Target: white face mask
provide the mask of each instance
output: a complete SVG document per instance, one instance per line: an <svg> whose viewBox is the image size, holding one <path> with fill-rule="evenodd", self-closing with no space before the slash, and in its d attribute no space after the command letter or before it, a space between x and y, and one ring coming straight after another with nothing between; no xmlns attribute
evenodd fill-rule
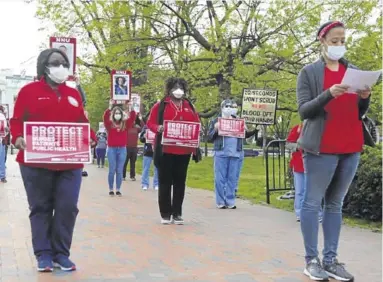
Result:
<svg viewBox="0 0 383 282"><path fill-rule="evenodd" d="M222 116L225 117L230 117L231 115L232 109L230 108L223 108L222 111Z"/></svg>
<svg viewBox="0 0 383 282"><path fill-rule="evenodd" d="M47 67L49 71L48 76L52 81L58 84L64 83L68 78L69 74L69 69L64 67L63 66L63 65L58 66L60 67Z"/></svg>
<svg viewBox="0 0 383 282"><path fill-rule="evenodd" d="M114 116L115 120L119 120L117 121L121 120L122 116L121 114L115 114Z"/></svg>
<svg viewBox="0 0 383 282"><path fill-rule="evenodd" d="M344 46L327 46L327 50L326 54L329 59L332 60L336 61L340 59L345 55L346 51L346 47Z"/></svg>
<svg viewBox="0 0 383 282"><path fill-rule="evenodd" d="M232 116L236 116L238 111L238 109L236 108L231 108L231 114Z"/></svg>
<svg viewBox="0 0 383 282"><path fill-rule="evenodd" d="M184 96L184 91L181 89L179 88L175 90L171 93L173 94L175 98L180 99Z"/></svg>

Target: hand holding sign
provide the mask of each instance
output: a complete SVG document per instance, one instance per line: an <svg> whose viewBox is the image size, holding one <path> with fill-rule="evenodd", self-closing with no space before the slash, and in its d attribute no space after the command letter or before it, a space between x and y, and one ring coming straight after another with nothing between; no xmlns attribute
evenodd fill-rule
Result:
<svg viewBox="0 0 383 282"><path fill-rule="evenodd" d="M26 143L23 137L22 138L21 136L17 138L15 142L15 146L17 149L24 150L26 147Z"/></svg>
<svg viewBox="0 0 383 282"><path fill-rule="evenodd" d="M357 93L362 99L366 99L371 95L371 91L370 86L369 88L366 84L366 89L357 91Z"/></svg>

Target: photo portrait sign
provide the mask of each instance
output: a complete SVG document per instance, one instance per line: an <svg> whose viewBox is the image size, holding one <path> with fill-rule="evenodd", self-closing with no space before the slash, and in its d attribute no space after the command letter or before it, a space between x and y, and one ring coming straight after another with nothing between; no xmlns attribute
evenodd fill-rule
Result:
<svg viewBox="0 0 383 282"><path fill-rule="evenodd" d="M1 108L2 106L4 110L4 113L6 120L9 120L10 116L9 118L9 104L0 104Z"/></svg>
<svg viewBox="0 0 383 282"><path fill-rule="evenodd" d="M26 143L26 148L24 154L24 161L27 163L63 163L70 164L91 163L90 131L90 127L89 123L76 123L54 122L24 122L24 136Z"/></svg>
<svg viewBox="0 0 383 282"><path fill-rule="evenodd" d="M245 120L243 119L218 118L218 134L219 136L223 136L239 138L245 138Z"/></svg>
<svg viewBox="0 0 383 282"><path fill-rule="evenodd" d="M125 103L125 102L130 100L131 96L131 87L132 81L131 76L132 76L130 71L124 71L112 70L111 75L111 99L120 103Z"/></svg>
<svg viewBox="0 0 383 282"><path fill-rule="evenodd" d="M241 118L245 119L245 122L250 124L267 125L271 125L275 124L276 114L276 109L278 94L278 90L252 89L247 88L243 89L242 104Z"/></svg>
<svg viewBox="0 0 383 282"><path fill-rule="evenodd" d="M200 131L201 123L191 122L174 121L164 120L164 130L162 136L162 145L164 145L198 148L199 147Z"/></svg>
<svg viewBox="0 0 383 282"><path fill-rule="evenodd" d="M140 113L141 109L141 104L140 95L135 93L132 93L131 96L131 100L132 108L136 113Z"/></svg>
<svg viewBox="0 0 383 282"><path fill-rule="evenodd" d="M50 48L55 48L60 50L64 52L67 56L69 60L70 65L69 72L69 80L75 80L76 64L76 38L58 37L50 37Z"/></svg>

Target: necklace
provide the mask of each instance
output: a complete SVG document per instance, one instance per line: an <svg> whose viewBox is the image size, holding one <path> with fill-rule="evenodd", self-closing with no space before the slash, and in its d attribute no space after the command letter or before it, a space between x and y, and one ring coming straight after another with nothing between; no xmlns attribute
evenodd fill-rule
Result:
<svg viewBox="0 0 383 282"><path fill-rule="evenodd" d="M182 100L179 106L174 103L172 99L171 102L171 103L177 112L182 112Z"/></svg>

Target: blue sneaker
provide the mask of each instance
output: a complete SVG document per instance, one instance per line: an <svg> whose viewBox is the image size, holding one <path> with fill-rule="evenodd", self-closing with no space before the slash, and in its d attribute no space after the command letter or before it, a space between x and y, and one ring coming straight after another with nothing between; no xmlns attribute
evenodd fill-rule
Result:
<svg viewBox="0 0 383 282"><path fill-rule="evenodd" d="M74 271L76 270L76 266L69 258L65 257L58 257L53 260L54 267L55 267L59 268L64 271Z"/></svg>
<svg viewBox="0 0 383 282"><path fill-rule="evenodd" d="M52 257L47 255L43 255L37 258L37 265L38 263L37 270L40 272L52 272L54 267L53 265L52 258Z"/></svg>

